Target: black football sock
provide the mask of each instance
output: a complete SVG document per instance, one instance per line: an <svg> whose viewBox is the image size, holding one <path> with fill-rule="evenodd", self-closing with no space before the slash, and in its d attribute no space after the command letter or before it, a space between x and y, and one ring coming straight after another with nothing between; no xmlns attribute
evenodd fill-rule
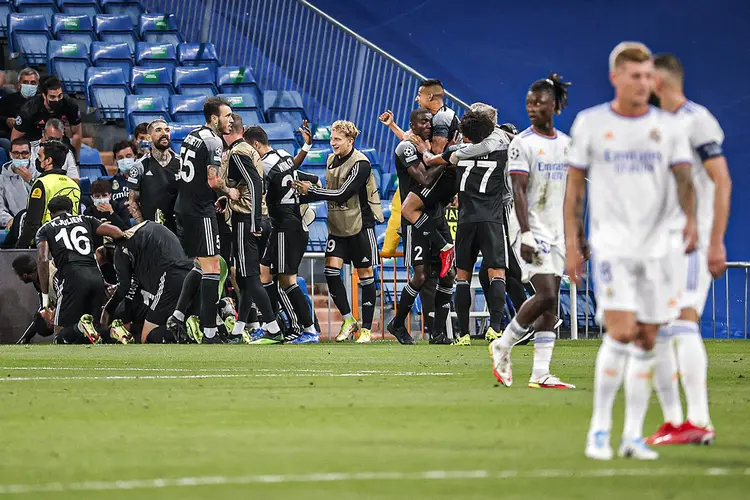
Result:
<svg viewBox="0 0 750 500"><path fill-rule="evenodd" d="M444 283L441 281L437 287L434 301L435 307L435 314L433 328L434 338L446 333L446 325L449 314L453 294L452 281L449 283Z"/></svg>
<svg viewBox="0 0 750 500"><path fill-rule="evenodd" d="M487 297L488 307L490 314L490 325L497 333L502 329L502 320L504 313L506 297L506 284L504 278L496 277L490 280L490 293Z"/></svg>
<svg viewBox="0 0 750 500"><path fill-rule="evenodd" d="M219 298L219 291L220 275L212 273L205 273L202 277L200 285L201 291L201 301L200 322L205 336L211 338L215 336L217 332L217 323L216 325L217 310L216 305Z"/></svg>
<svg viewBox="0 0 750 500"><path fill-rule="evenodd" d="M198 291L201 286L202 274L200 270L194 267L187 275L184 281L180 295L173 316L183 323L186 319L186 315L194 298L198 293Z"/></svg>
<svg viewBox="0 0 750 500"><path fill-rule="evenodd" d="M242 278L243 285L243 295L248 294L253 305L250 310L249 322L258 322L258 311L264 322L271 323L275 321L276 317L266 288L261 283L258 275ZM255 313L253 319L253 311L257 311Z"/></svg>
<svg viewBox="0 0 750 500"><path fill-rule="evenodd" d="M375 310L376 292L374 280L374 277L362 278L359 283L362 291L361 297L362 311L362 327L366 329L371 329Z"/></svg>
<svg viewBox="0 0 750 500"><path fill-rule="evenodd" d="M164 326L158 326L148 333L146 340L147 343L168 344L177 343L172 333Z"/></svg>
<svg viewBox="0 0 750 500"><path fill-rule="evenodd" d="M292 314L296 314L297 323L302 330L309 332L314 331L313 326L313 322L311 312L304 293L296 283L284 289L282 295L282 300L285 301L292 311Z"/></svg>
<svg viewBox="0 0 750 500"><path fill-rule="evenodd" d="M341 277L341 270L334 267L325 266L324 273L328 286L329 294L342 316L347 317L351 315L351 308L349 304L344 283Z"/></svg>
<svg viewBox="0 0 750 500"><path fill-rule="evenodd" d="M280 306L278 288L275 280L268 283L263 283L262 285L270 302L271 308L273 314L273 318L275 319L279 311ZM268 321L264 315L263 320Z"/></svg>
<svg viewBox="0 0 750 500"><path fill-rule="evenodd" d="M393 322L394 326L399 327L403 327L415 301L421 289L413 287L409 282L403 289L398 303L398 307Z"/></svg>
<svg viewBox="0 0 750 500"><path fill-rule="evenodd" d="M244 323L248 322L251 312L253 304L253 297L249 289L249 283L250 277L243 277L237 276L237 282L240 293L240 299L238 305L238 321Z"/></svg>
<svg viewBox="0 0 750 500"><path fill-rule="evenodd" d="M470 331L469 326L470 322L471 294L471 292L469 281L459 280L456 285L456 294L455 304L460 331L458 336L462 336L468 334Z"/></svg>

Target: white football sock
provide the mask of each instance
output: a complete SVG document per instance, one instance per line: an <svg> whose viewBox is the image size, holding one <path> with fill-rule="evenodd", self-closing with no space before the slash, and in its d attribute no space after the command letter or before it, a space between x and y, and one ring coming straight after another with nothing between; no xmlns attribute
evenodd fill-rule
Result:
<svg viewBox="0 0 750 500"><path fill-rule="evenodd" d="M707 383L707 356L701 335L699 325L690 321L678 320L673 323L673 329L677 352L677 358L681 380L687 403L687 419L693 424L700 427L709 427L711 423L708 406Z"/></svg>
<svg viewBox="0 0 750 500"><path fill-rule="evenodd" d="M245 322L237 321L231 333L233 335L241 335L244 329L245 329L246 324Z"/></svg>
<svg viewBox="0 0 750 500"><path fill-rule="evenodd" d="M533 366L532 375L532 379L537 380L541 377L550 373L550 364L554 347L556 336L555 332L546 331L544 332L535 332L534 337Z"/></svg>
<svg viewBox="0 0 750 500"><path fill-rule="evenodd" d="M500 346L505 349L510 350L516 342L522 338L528 331L528 329L521 326L514 317L505 330L502 336L498 341Z"/></svg>
<svg viewBox="0 0 750 500"><path fill-rule="evenodd" d="M276 320L272 320L274 321L268 323L264 323L263 328L265 330L271 334L275 334L279 332L280 328Z"/></svg>
<svg viewBox="0 0 750 500"><path fill-rule="evenodd" d="M215 327L205 328L204 331L204 336L207 338L212 338L216 336L217 334L217 328Z"/></svg>
<svg viewBox="0 0 750 500"><path fill-rule="evenodd" d="M626 362L628 358L628 345L617 341L605 335L597 355L595 367L593 412L589 430L589 439L593 438L594 434L603 431L610 434L612 423L612 411L615 397L622 383Z"/></svg>
<svg viewBox="0 0 750 500"><path fill-rule="evenodd" d="M647 351L631 343L629 360L625 372L625 419L623 439L637 439L642 437L643 431L643 426L650 399L652 388L651 378L654 361L653 351Z"/></svg>
<svg viewBox="0 0 750 500"><path fill-rule="evenodd" d="M671 332L671 326L665 326L659 332L654 350L653 385L658 397L665 421L675 426L679 426L684 420L679 392L677 364L674 343Z"/></svg>
<svg viewBox="0 0 750 500"><path fill-rule="evenodd" d="M180 322L185 322L185 317L184 313L178 310L175 310L172 314L172 316Z"/></svg>

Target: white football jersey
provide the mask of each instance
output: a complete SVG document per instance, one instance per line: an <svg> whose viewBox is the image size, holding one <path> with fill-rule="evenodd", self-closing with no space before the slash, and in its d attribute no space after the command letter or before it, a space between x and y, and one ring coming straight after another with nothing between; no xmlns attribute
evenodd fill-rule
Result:
<svg viewBox="0 0 750 500"><path fill-rule="evenodd" d="M529 127L514 138L509 147L508 156L508 172L512 180L516 175L528 175L527 193L529 226L531 231L536 238L554 245L564 245L564 227L563 206L567 174L567 157L571 137L557 130L555 137L542 136ZM510 216L516 218L515 209Z"/></svg>
<svg viewBox="0 0 750 500"><path fill-rule="evenodd" d="M686 135L677 117L651 106L647 113L639 117L627 117L617 114L609 102L580 112L571 129L572 140L568 162L572 168L586 169L589 181L588 198L590 205L590 245L597 258L621 257L634 258L653 258L665 256L670 249L669 237L672 221L668 212L672 172L670 168L678 164L692 163L692 152Z"/></svg>

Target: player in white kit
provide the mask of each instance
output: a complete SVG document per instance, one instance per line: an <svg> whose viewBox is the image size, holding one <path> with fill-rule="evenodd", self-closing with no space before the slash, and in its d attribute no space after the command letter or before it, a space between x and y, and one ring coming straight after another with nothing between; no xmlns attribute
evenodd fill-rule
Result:
<svg viewBox="0 0 750 500"><path fill-rule="evenodd" d="M650 444L671 444L712 443L715 437L709 414L707 388L707 357L700 330L700 320L713 277L719 277L725 272L726 256L723 240L729 216L731 189L731 180L722 148L724 134L717 120L706 108L687 99L683 91L684 70L678 59L671 54L655 55L654 93L662 109L674 114L683 124L693 152L693 181L696 188L699 241L698 249L690 254L675 257L675 277L680 294L677 314L678 318L660 331L655 350L654 384L666 422L646 442ZM687 403L687 418L684 422L676 374L678 368ZM678 224L682 219L678 210L676 220Z"/></svg>
<svg viewBox="0 0 750 500"><path fill-rule="evenodd" d="M554 128L554 115L560 113L567 103L567 84L556 74L551 74L548 78L536 81L530 88L526 97L526 108L532 125L514 138L509 146L508 161L508 172L512 180L514 207L509 220L510 241L522 271L522 279L525 283L532 281L536 293L522 305L502 336L492 343L493 373L502 386L512 386L511 348L519 342L534 334L534 351L532 375L528 383L529 388L573 389L574 385L564 382L550 373L550 364L556 336L554 329L557 318L557 305L561 278L565 267L564 222L562 211L567 173L567 159L570 137Z"/></svg>
<svg viewBox="0 0 750 500"><path fill-rule="evenodd" d="M695 195L691 174L692 153L686 135L675 117L648 104L653 78L653 64L649 49L641 43L623 42L610 53L610 79L615 91L615 100L580 112L573 125L565 203L566 269L571 279L578 281L582 270L578 233L585 192L585 175L589 177L590 237L598 312L606 330L595 364L593 413L587 438L585 454L591 459L608 460L613 456L610 439L614 398L625 379L625 423L619 456L650 460L658 458L658 454L647 447L642 437L642 428L651 392L652 351L659 328L671 320L669 303L675 299L669 237L668 196L671 188L670 175L676 178L679 203L686 216L684 235L686 252L694 250L697 239Z"/></svg>

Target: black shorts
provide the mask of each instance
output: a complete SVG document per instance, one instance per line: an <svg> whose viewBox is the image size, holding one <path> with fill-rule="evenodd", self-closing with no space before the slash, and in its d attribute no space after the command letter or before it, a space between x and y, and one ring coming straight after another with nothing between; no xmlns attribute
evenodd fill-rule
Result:
<svg viewBox="0 0 750 500"><path fill-rule="evenodd" d="M173 268L161 273L158 288L152 293L141 293L144 303L148 308L145 316L145 320L158 326L166 325L167 320L171 314L175 311L182 287L189 270L178 268Z"/></svg>
<svg viewBox="0 0 750 500"><path fill-rule="evenodd" d="M77 324L83 315L88 314L94 316L94 322L98 324L101 314L101 310L105 300L105 284L97 266L72 266L63 273L59 273L55 280L57 299L54 321L55 326L68 327Z"/></svg>
<svg viewBox="0 0 750 500"><path fill-rule="evenodd" d="M330 257L334 257L342 259L345 265L350 263L357 269L373 267L379 264L379 256L374 228L364 228L361 232L355 235L346 237L329 234L326 246L326 250L325 254L326 258Z"/></svg>
<svg viewBox="0 0 750 500"><path fill-rule="evenodd" d="M441 249L432 244L430 238L409 224L402 224L402 235L404 235L404 242L405 262L406 266L413 267L424 265L432 266L437 265L439 269L441 263L440 254ZM450 229L443 213L442 205L438 205L433 211L437 220L435 225L436 229L444 238L447 242L452 243L452 238Z"/></svg>
<svg viewBox="0 0 750 500"><path fill-rule="evenodd" d="M218 224L216 217L201 217L178 215L178 224L181 229L181 243L187 256L191 258L216 256L220 255L220 238Z"/></svg>
<svg viewBox="0 0 750 500"><path fill-rule="evenodd" d="M251 231L251 222L234 218L232 222L233 232L233 256L237 275L241 277L255 276L259 275L260 269L260 241L261 237L253 235Z"/></svg>
<svg viewBox="0 0 750 500"><path fill-rule="evenodd" d="M420 189L415 189L413 192L418 195L426 208L432 208L439 204L445 206L449 205L457 193L457 181L455 169L452 169L444 171L431 187Z"/></svg>
<svg viewBox="0 0 750 500"><path fill-rule="evenodd" d="M258 241L259 254L262 256L267 246L270 235L273 230L272 222L269 216L262 216L261 221L261 235Z"/></svg>
<svg viewBox="0 0 750 500"><path fill-rule="evenodd" d="M297 230L276 230L274 229L269 236L267 245L265 251L261 260L261 264L271 268L271 274L281 274L292 275L297 274L302 259L306 250L309 234L307 231L301 229Z"/></svg>
<svg viewBox="0 0 750 500"><path fill-rule="evenodd" d="M456 237L455 257L456 267L461 270L473 272L474 267L480 250L483 257L483 263L489 268L506 268L507 240L502 222L473 222L463 223L459 222Z"/></svg>

